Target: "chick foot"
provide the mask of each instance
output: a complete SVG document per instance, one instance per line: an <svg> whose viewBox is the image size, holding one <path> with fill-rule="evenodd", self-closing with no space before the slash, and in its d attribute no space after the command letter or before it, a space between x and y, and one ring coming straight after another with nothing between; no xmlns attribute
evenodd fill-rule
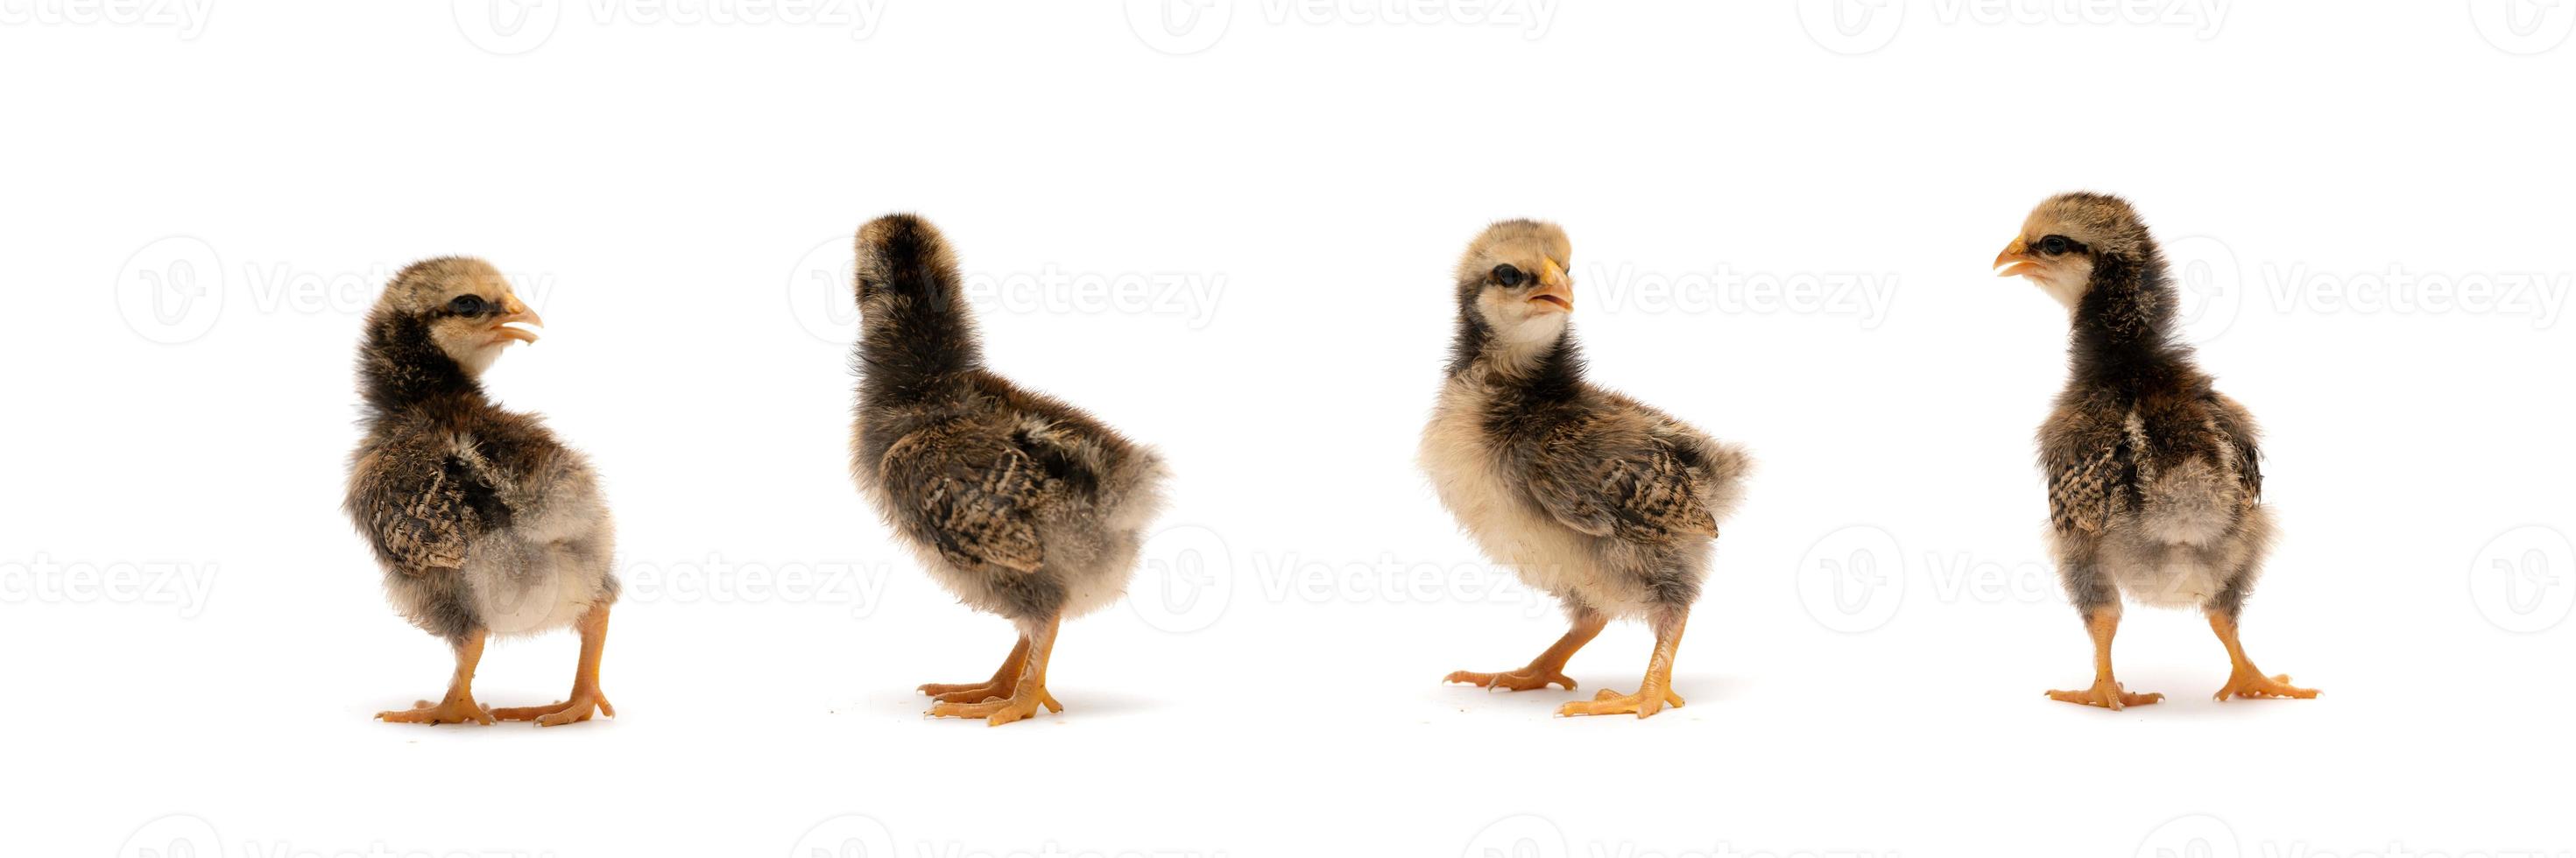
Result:
<svg viewBox="0 0 2576 858"><path fill-rule="evenodd" d="M2267 678L2249 666L2233 670L2226 685L2213 695L2215 700L2225 701L2233 697L2249 699L2311 699L2319 695L2317 690L2290 686L2291 676L2284 674Z"/></svg>
<svg viewBox="0 0 2576 858"><path fill-rule="evenodd" d="M2131 706L2149 705L2162 701L2162 693L2126 693L2117 681L2105 679L2096 682L2091 688L2081 691L2052 690L2047 692L2047 697L2058 701L2118 710Z"/></svg>
<svg viewBox="0 0 2576 858"><path fill-rule="evenodd" d="M1453 672L1443 679L1444 683L1462 683L1488 689L1498 689L1515 692L1541 689L1551 684L1559 684L1568 690L1576 689L1577 683L1557 670L1547 670L1532 667L1503 673L1483 673L1460 670Z"/></svg>
<svg viewBox="0 0 2576 858"><path fill-rule="evenodd" d="M377 713L374 718L391 723L446 724L473 722L482 725L492 725L495 719L492 710L479 704L470 697L452 697L435 705L425 700L416 701L415 708L408 710L390 710Z"/></svg>
<svg viewBox="0 0 2576 858"><path fill-rule="evenodd" d="M985 718L989 726L997 726L1033 717L1041 706L1049 712L1061 713L1063 707L1042 687L1017 689L1009 698L991 699L978 702L939 702L925 714L932 717Z"/></svg>
<svg viewBox="0 0 2576 858"><path fill-rule="evenodd" d="M990 681L982 683L951 684L947 683L927 683L917 687L917 692L943 702L979 702L986 699L1009 696L1013 689L1011 683Z"/></svg>
<svg viewBox="0 0 2576 858"><path fill-rule="evenodd" d="M1641 719L1655 714L1666 706L1679 707L1686 705L1686 701L1679 695L1667 689L1658 694L1649 689L1641 689L1637 694L1621 694L1610 689L1604 689L1597 693L1594 701L1583 701L1564 704L1558 711L1559 716L1606 715L1613 714L1634 714Z"/></svg>
<svg viewBox="0 0 2576 858"><path fill-rule="evenodd" d="M507 708L491 710L491 714L501 720L515 721L534 720L540 727L557 726L590 720L594 713L613 718L616 714L613 707L605 697L596 693L583 693L574 695L572 700L544 706Z"/></svg>
<svg viewBox="0 0 2576 858"><path fill-rule="evenodd" d="M922 691L940 703L960 703L971 704L1007 700L1016 695L1016 683L995 684L989 683L981 685L954 685L928 684L921 687ZM1040 701L1054 712L1060 712L1062 706L1043 689L1039 689Z"/></svg>

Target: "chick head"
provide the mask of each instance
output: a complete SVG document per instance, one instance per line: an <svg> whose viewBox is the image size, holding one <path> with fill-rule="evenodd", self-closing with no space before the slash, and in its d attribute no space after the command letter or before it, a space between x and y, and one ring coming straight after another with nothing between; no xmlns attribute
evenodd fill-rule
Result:
<svg viewBox="0 0 2576 858"><path fill-rule="evenodd" d="M1551 343L1564 332L1574 304L1569 274L1570 242L1563 230L1554 224L1529 220L1506 220L1491 225L1473 241L1459 263L1456 274L1459 301L1505 344L1523 349Z"/></svg>
<svg viewBox="0 0 2576 858"><path fill-rule="evenodd" d="M2071 310L2077 306L2087 291L2098 261L2115 257L2135 261L2148 243L2147 227L2127 201L2112 195L2075 191L2051 197L2037 206L2027 217L2021 229L1994 260L1999 276L2026 278Z"/></svg>
<svg viewBox="0 0 2576 858"><path fill-rule="evenodd" d="M465 257L444 257L417 262L399 272L380 298L373 313L379 318L397 317L426 334L428 340L472 376L480 376L512 342L533 343L539 336L528 327L542 326L542 319L517 297L506 278L486 261Z"/></svg>

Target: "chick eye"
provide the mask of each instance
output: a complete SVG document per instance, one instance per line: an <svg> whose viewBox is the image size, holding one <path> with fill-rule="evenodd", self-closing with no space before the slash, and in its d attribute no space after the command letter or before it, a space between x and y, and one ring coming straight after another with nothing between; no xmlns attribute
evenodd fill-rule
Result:
<svg viewBox="0 0 2576 858"><path fill-rule="evenodd" d="M449 303L448 307L451 312L462 315L479 315L483 313L487 303L477 295L467 294L458 296Z"/></svg>
<svg viewBox="0 0 2576 858"><path fill-rule="evenodd" d="M1501 264L1492 269L1491 275L1496 282L1505 287L1516 287L1524 283L1525 275L1521 270L1511 264Z"/></svg>
<svg viewBox="0 0 2576 858"><path fill-rule="evenodd" d="M2044 253L2050 255L2061 255L2073 249L2073 242L2062 235L2050 235L2043 238L2039 244L2039 249Z"/></svg>

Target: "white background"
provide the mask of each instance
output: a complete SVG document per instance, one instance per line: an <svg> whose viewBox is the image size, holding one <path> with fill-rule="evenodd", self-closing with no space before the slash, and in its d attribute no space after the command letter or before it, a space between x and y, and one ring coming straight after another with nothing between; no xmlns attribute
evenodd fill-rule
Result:
<svg viewBox="0 0 2576 858"><path fill-rule="evenodd" d="M542 1L514 32L486 5L3 2L7 446L0 506L0 851L21 855L710 854L1686 855L2325 855L2569 851L2571 519L2568 148L2576 5L2433 2L2148 7L2140 21L2061 4L1895 0L1843 10L1768 3L1482 10L1362 0L1315 10L1243 1L1170 33L1153 4L826 4L772 21L755 0L667 8ZM608 640L605 686L621 717L566 728L386 726L368 716L440 693L450 656L384 606L372 557L336 508L356 413L350 364L361 314L396 267L449 252L494 260L553 325L486 377L506 405L540 411L606 475L629 589ZM1454 257L1489 219L1555 219L1574 239L1578 326L1598 378L1750 447L1762 461L1744 511L1728 524L1676 674L1689 706L1651 718L1552 719L1557 704L1638 682L1650 636L1622 623L1572 663L1583 690L1494 695L1437 682L1449 670L1518 667L1563 625L1459 536L1411 463L1451 326ZM846 480L848 234L868 216L919 210L948 231L979 286L991 363L1155 443L1174 464L1173 502L1129 603L1066 625L1051 680L1067 711L1003 728L922 718L916 683L982 679L1011 642L1005 624L958 607L896 549ZM2063 378L2063 311L1986 264L2037 200L2077 187L2128 194L2186 265L2188 333L2222 386L2261 418L2283 538L2244 623L2255 660L2326 692L2313 702L2211 702L2228 665L2196 613L2132 609L2117 649L2121 678L2168 701L2115 714L2042 699L2088 681L2089 648L2047 565L2031 436ZM494 706L558 700L575 652L563 633L492 648L476 691ZM2500 300L2442 300L2456 283L2497 284ZM834 586L770 587L785 569ZM1075 286L1118 282L1139 305Z"/></svg>

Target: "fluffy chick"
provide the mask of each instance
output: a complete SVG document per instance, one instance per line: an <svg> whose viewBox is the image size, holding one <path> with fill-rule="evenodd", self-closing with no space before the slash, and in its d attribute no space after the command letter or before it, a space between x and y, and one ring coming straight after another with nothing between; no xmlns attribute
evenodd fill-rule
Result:
<svg viewBox="0 0 2576 858"><path fill-rule="evenodd" d="M938 231L919 217L897 214L870 221L857 231L855 285L862 326L855 357L859 373L851 447L853 476L884 519L938 581L968 606L1011 619L1020 639L989 681L920 686L937 701L929 715L980 718L995 726L1063 708L1045 688L1049 659L1061 622L1117 600L1129 580L1146 525L1159 507L1165 469L1158 456L1067 402L1019 388L986 368L951 251Z"/></svg>
<svg viewBox="0 0 2576 858"><path fill-rule="evenodd" d="M620 587L610 567L614 525L594 474L583 456L565 446L534 416L504 411L488 399L477 380L512 342L535 342L536 334L515 325L543 324L516 296L502 275L482 260L450 257L419 261L398 273L367 317L357 363L363 406L363 438L351 458L344 508L383 566L389 598L415 625L453 645L457 665L444 700L375 716L394 723L449 723L533 720L548 727L615 713L599 688L598 670L609 614ZM582 638L580 659L568 700L548 706L488 709L474 700L470 684L488 636L533 634L576 625Z"/></svg>
<svg viewBox="0 0 2576 858"><path fill-rule="evenodd" d="M2001 276L2023 276L2068 308L2071 322L2070 377L2038 435L2039 457L2049 488L2052 546L2063 582L2090 632L2095 650L2095 681L2087 690L2047 692L2053 700L2115 709L2158 702L2163 695L2127 693L2114 678L2110 653L2124 597L2154 606L2199 607L2231 657L2231 677L2215 697L2309 697L2317 693L2262 674L2243 653L2236 624L2274 532L2270 511L2260 500L2262 487L2257 429L2245 407L2215 390L2188 347L2172 340L2178 298L2157 245L2133 207L2115 196L2069 192L2042 202L1995 260Z"/></svg>
<svg viewBox="0 0 2576 858"><path fill-rule="evenodd" d="M1422 440L1419 458L1444 504L1489 556L1513 567L1523 580L1562 599L1573 629L1521 670L1502 673L1454 672L1446 680L1515 691L1576 683L1562 672L1567 660L1615 617L1643 617L1658 639L1642 685L1631 696L1604 689L1593 701L1564 704L1561 715L1633 713L1642 718L1685 701L1671 690L1670 673L1687 615L1701 588L1719 523L1738 503L1749 460L1743 452L1634 399L1589 384L1569 323L1574 298L1566 272L1571 244L1554 224L1515 219L1494 224L1472 242L1456 269L1457 328L1444 385Z"/></svg>

